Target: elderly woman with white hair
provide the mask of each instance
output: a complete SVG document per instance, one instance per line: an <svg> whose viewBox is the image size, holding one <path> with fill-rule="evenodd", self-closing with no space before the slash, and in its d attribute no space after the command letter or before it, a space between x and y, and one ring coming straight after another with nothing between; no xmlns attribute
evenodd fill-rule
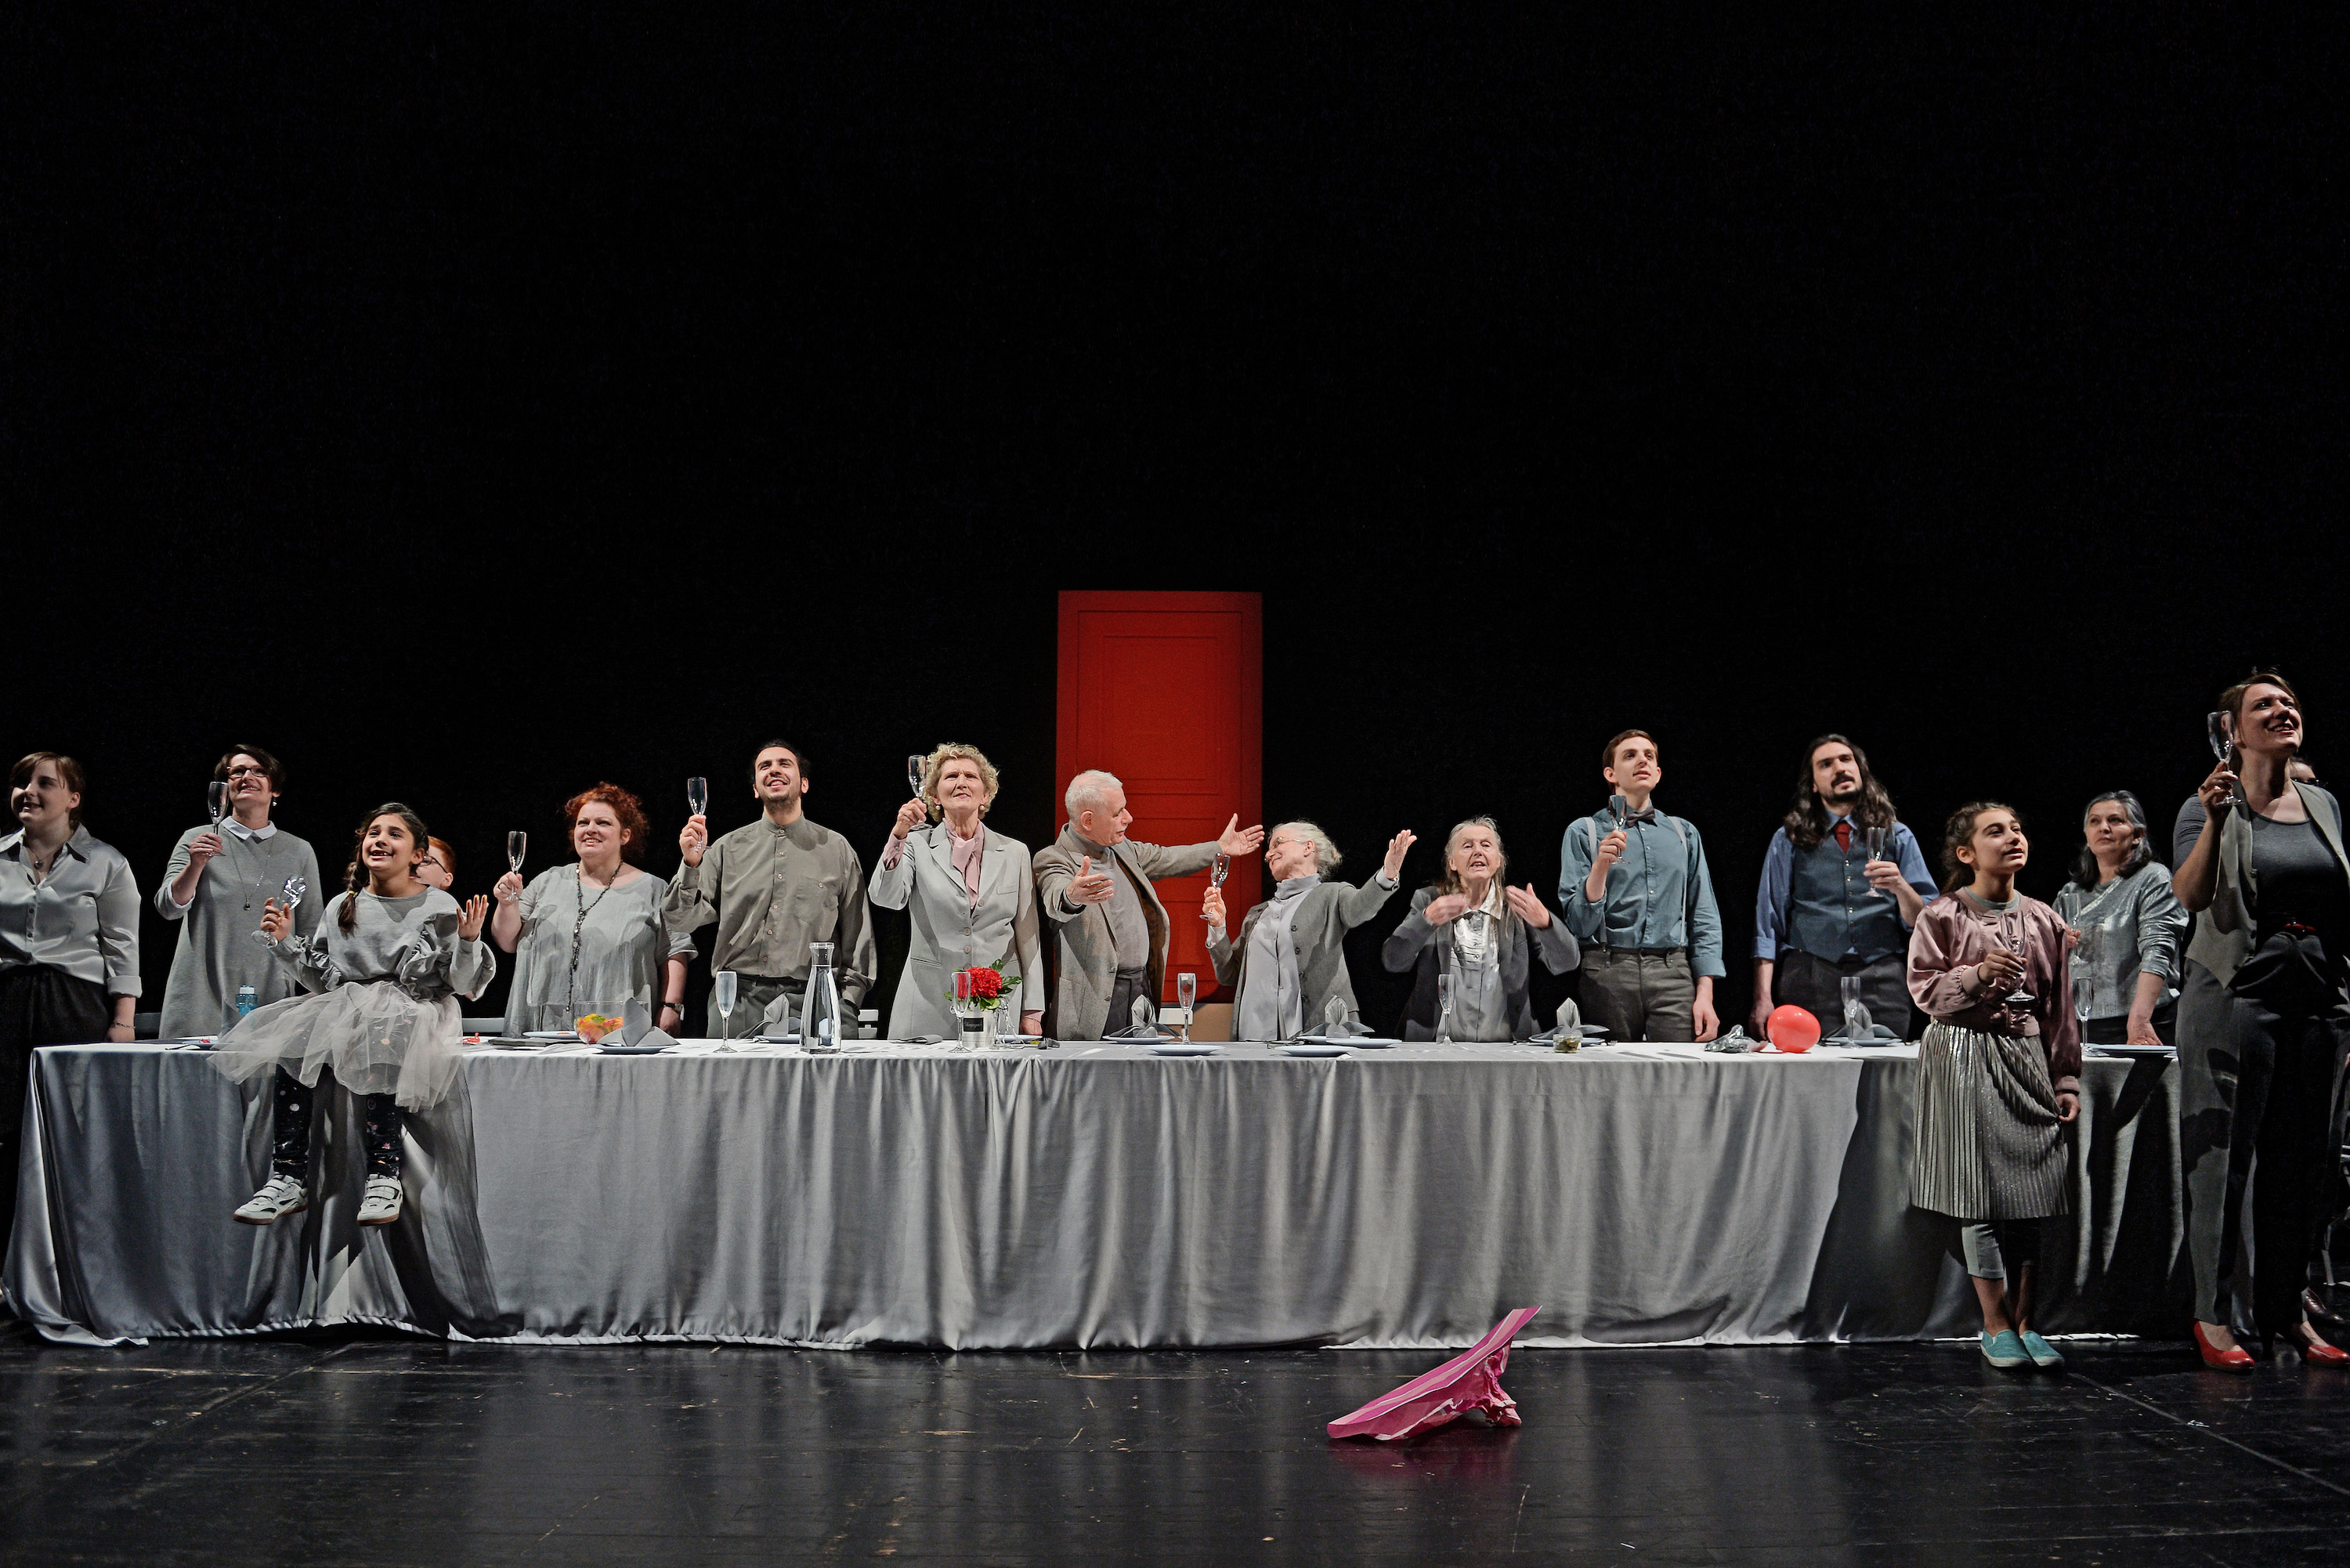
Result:
<svg viewBox="0 0 2350 1568"><path fill-rule="evenodd" d="M1307 1028L1323 1023L1327 1004L1336 1000L1350 1019L1358 1010L1342 945L1347 932L1370 919L1398 888L1402 860L1416 836L1407 829L1390 840L1381 870L1359 888L1324 880L1342 859L1329 836L1314 822L1292 821L1273 828L1266 841L1265 860L1275 887L1274 897L1251 908L1243 919L1237 947L1227 938L1227 912L1219 889L1211 887L1202 900L1210 956L1219 983L1236 986L1232 1038L1265 1042L1295 1039Z"/></svg>
<svg viewBox="0 0 2350 1568"><path fill-rule="evenodd" d="M1091 1040L1126 1025L1136 1002L1148 1000L1154 1007L1163 987L1170 934L1166 911L1152 885L1155 880L1193 874L1208 867L1217 853L1238 856L1253 853L1264 839L1262 826L1241 829L1236 813L1217 840L1176 847L1134 842L1127 836L1132 821L1121 780L1098 769L1076 774L1067 787L1068 825L1053 844L1036 853L1033 863L1037 907L1055 933L1057 980L1047 1021L1048 1033L1063 1040Z"/></svg>
<svg viewBox="0 0 2350 1568"><path fill-rule="evenodd" d="M1580 965L1577 941L1533 889L1507 886L1505 854L1493 819L1480 815L1460 823L1448 834L1443 867L1437 881L1414 895L1410 911L1384 944L1381 961L1390 972L1417 971L1406 1015L1404 1039L1425 1041L1441 1034L1459 1042L1503 1042L1531 1038L1537 1028L1531 1003L1531 962L1535 951L1551 972L1563 975ZM1440 1004L1442 976L1453 980L1449 1020Z"/></svg>
<svg viewBox="0 0 2350 1568"><path fill-rule="evenodd" d="M1000 788L999 772L975 746L945 742L925 758L920 794L902 806L868 888L875 907L911 910L911 943L889 1018L888 1036L901 1041L929 1034L952 1038L957 1029L951 1007L954 974L966 968L991 967L1017 980L999 1006L1018 1017L1023 1033L1042 1030L1045 975L1030 855L1025 844L985 827L983 820Z"/></svg>

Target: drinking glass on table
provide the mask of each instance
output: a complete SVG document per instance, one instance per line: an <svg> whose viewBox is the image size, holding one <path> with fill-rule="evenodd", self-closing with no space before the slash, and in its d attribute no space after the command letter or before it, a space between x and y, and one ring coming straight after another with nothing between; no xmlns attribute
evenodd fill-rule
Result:
<svg viewBox="0 0 2350 1568"><path fill-rule="evenodd" d="M688 778L686 784L690 816L706 816L709 794L707 778L696 776Z"/></svg>
<svg viewBox="0 0 2350 1568"><path fill-rule="evenodd" d="M1181 1038L1186 1044L1190 1042L1197 989L1197 979L1195 971L1179 971L1176 980L1177 1002L1182 1012Z"/></svg>
<svg viewBox="0 0 2350 1568"><path fill-rule="evenodd" d="M1435 1033L1435 1044L1453 1044L1449 1030L1455 986L1455 975L1448 970L1440 973L1438 979L1439 999L1439 1017Z"/></svg>
<svg viewBox="0 0 2350 1568"><path fill-rule="evenodd" d="M722 1017L722 1040L731 1040L731 1016L738 998L738 976L733 970L720 970L713 973L713 999Z"/></svg>

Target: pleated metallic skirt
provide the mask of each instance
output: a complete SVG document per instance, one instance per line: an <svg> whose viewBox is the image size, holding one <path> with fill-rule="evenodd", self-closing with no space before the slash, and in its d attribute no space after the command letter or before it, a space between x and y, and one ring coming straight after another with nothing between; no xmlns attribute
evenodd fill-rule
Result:
<svg viewBox="0 0 2350 1568"><path fill-rule="evenodd" d="M2070 1206L2070 1153L2042 1044L2037 1039L1983 1033L1935 1021L1926 1028L1919 1049L1916 1136L1909 1179L1909 1203L1914 1207L1967 1220L2021 1220L2066 1213Z"/></svg>

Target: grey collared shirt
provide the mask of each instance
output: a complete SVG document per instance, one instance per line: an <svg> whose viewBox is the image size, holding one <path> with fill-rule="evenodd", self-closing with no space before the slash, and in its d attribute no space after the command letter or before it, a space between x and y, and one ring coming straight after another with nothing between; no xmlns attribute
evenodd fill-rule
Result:
<svg viewBox="0 0 2350 1568"><path fill-rule="evenodd" d="M78 826L61 849L47 877L36 883L21 830L0 839L0 969L44 963L85 981L101 983L109 995L141 995L138 933L140 898L131 867L122 854Z"/></svg>
<svg viewBox="0 0 2350 1568"><path fill-rule="evenodd" d="M681 936L714 920L719 928L711 961L713 969L805 983L811 966L810 943L833 942L835 980L845 1003L859 1004L872 983L878 965L860 860L843 836L804 818L780 829L763 817L718 837L707 846L700 867L681 866L662 903L671 930Z"/></svg>

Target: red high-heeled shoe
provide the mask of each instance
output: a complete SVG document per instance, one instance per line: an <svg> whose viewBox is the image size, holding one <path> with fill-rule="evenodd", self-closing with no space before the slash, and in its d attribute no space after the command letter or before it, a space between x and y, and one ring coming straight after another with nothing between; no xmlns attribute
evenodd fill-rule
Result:
<svg viewBox="0 0 2350 1568"><path fill-rule="evenodd" d="M2222 1349L2211 1342L2206 1335L2204 1324L2196 1319L2192 1325L2192 1336L2204 1364L2210 1368L2232 1373L2248 1374L2253 1370L2255 1364L2252 1356L2239 1345Z"/></svg>
<svg viewBox="0 0 2350 1568"><path fill-rule="evenodd" d="M2297 1331L2290 1333L2286 1337L2307 1363L2317 1366L2340 1366L2350 1364L2350 1353L2318 1339L2313 1326L2303 1322ZM2303 1332L2311 1337L2302 1338Z"/></svg>

